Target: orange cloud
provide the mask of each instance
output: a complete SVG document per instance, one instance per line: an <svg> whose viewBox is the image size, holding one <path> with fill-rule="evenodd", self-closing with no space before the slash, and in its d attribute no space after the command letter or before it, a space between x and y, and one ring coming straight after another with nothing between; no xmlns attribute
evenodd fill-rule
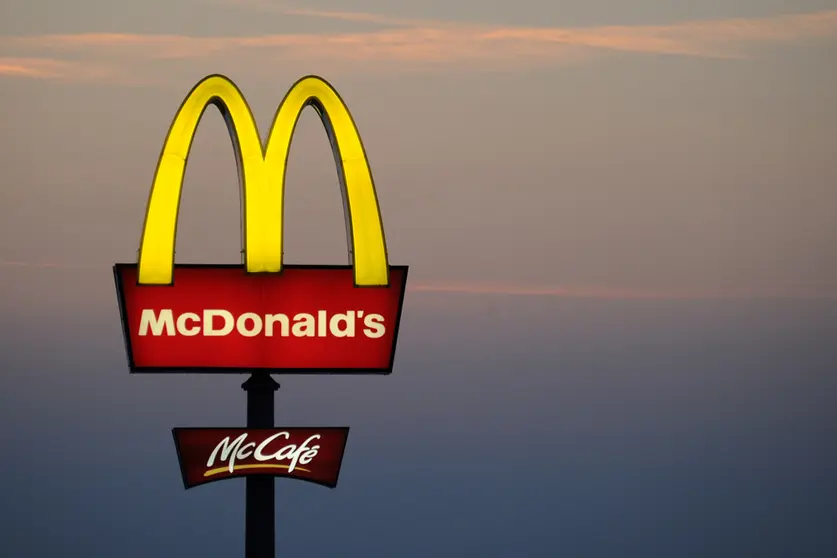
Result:
<svg viewBox="0 0 837 558"><path fill-rule="evenodd" d="M70 61L44 57L0 57L0 77L4 76L79 82L97 82L106 81L111 83L132 84L151 83L150 80L141 79L133 75L116 65L98 61Z"/></svg>
<svg viewBox="0 0 837 558"><path fill-rule="evenodd" d="M61 79L78 78L95 80L107 77L111 73L110 69L102 65L73 62L49 58L27 57L0 57L0 75L15 76L42 79Z"/></svg>
<svg viewBox="0 0 837 558"><path fill-rule="evenodd" d="M66 34L0 38L0 50L37 53L34 58L4 59L2 75L25 77L72 77L74 70L81 70L80 76L107 78L112 75L112 67L123 68L126 64L201 59L217 62L233 59L258 64L263 56L271 59L329 62L337 64L362 63L368 70L370 63L393 63L397 67L415 68L451 64L473 68L497 68L571 61L605 51L665 54L720 58L747 58L754 46L791 43L804 40L837 38L837 10L760 18L689 22L650 26L609 26L570 28L554 27L520 27L394 18L373 14L302 10L280 10L248 1L239 1L234 5L277 10L286 15L337 19L352 22L374 23L385 27L374 31L354 32L205 37L108 33ZM56 60L58 54L91 60L90 65Z"/></svg>
<svg viewBox="0 0 837 558"><path fill-rule="evenodd" d="M570 28L544 27L510 27L431 20L398 18L377 14L304 9L274 9L284 14L358 22L381 24L390 27L443 27L492 29L504 33L537 36L543 39L597 44L602 37L632 39L654 36L696 40L700 39L722 41L784 41L818 37L834 37L837 29L837 10L797 14L784 14L760 18L693 21L651 26L609 26ZM245 0L231 0L234 5L251 7L257 9L268 9L262 3ZM617 41L613 47L633 49L630 44L622 44Z"/></svg>
<svg viewBox="0 0 837 558"><path fill-rule="evenodd" d="M797 288L752 288L702 289L698 288L682 289L638 289L584 286L533 286L502 284L477 284L463 283L457 284L427 283L409 286L407 290L429 293L443 293L543 297L612 300L714 300L722 299L787 298L837 299L837 292L825 290L817 290Z"/></svg>

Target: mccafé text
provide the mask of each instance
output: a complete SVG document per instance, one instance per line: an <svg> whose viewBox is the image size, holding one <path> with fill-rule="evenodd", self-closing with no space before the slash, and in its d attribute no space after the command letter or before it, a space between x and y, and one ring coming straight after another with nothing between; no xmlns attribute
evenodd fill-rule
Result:
<svg viewBox="0 0 837 558"><path fill-rule="evenodd" d="M308 465L318 452L320 445L309 446L308 444L322 437L318 434L310 436L300 445L290 444L277 448L270 449L271 443L280 438L287 440L291 437L288 432L282 431L268 437L258 445L254 442L246 442L247 433L242 434L231 441L229 435L225 438L215 447L206 464L207 469L212 468L218 458L219 463L228 462L228 469L230 473L234 473L236 461L243 461L251 457L257 462L278 461L289 461L287 472L293 472L297 465Z"/></svg>

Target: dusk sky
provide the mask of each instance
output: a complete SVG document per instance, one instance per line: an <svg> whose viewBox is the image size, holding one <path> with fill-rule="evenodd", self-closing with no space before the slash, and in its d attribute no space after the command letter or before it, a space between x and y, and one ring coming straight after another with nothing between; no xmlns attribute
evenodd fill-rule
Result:
<svg viewBox="0 0 837 558"><path fill-rule="evenodd" d="M724 557L831 558L837 554L837 8L836 0L664 2L660 0L366 1L275 2L268 0L3 0L0 10L0 276L0 491L7 509L0 527L0 556L242 556L245 481L229 480L184 491L170 431L173 426L245 426L244 376L149 376L128 374L111 265L136 260L148 192L168 125L188 90L207 73L227 74L247 96L263 136L287 88L303 74L321 74L342 94L359 128L375 176L391 263L411 266L394 372L388 377L278 377L277 425L351 426L339 485L334 490L286 479L277 480L277 557ZM223 119L211 108L200 125L187 169L177 240L177 262L240 263L239 193L234 159ZM329 142L313 109L304 111L294 139L287 180L285 262L347 264L343 211Z"/></svg>

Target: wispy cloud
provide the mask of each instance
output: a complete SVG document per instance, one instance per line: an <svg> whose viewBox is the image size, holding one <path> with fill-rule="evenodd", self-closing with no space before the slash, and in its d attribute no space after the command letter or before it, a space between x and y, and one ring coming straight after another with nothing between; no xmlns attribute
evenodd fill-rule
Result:
<svg viewBox="0 0 837 558"><path fill-rule="evenodd" d="M297 8L279 3L263 0L217 0L217 4L260 12L284 15L332 19L349 22L362 23L369 23L387 27L462 27L464 23L435 19L413 18L404 18L383 14L377 14L365 12L351 12L332 10L321 10L305 8ZM478 24L474 26L486 27Z"/></svg>
<svg viewBox="0 0 837 558"><path fill-rule="evenodd" d="M651 289L572 285L532 285L501 283L414 281L409 284L408 290L415 293L541 297L606 300L710 300L733 299L806 299L837 300L837 289L826 286L816 288L801 286L794 287L758 288L752 287L712 289L707 288ZM106 265L0 260L0 269L28 271L85 271L94 270L107 273L111 268Z"/></svg>
<svg viewBox="0 0 837 558"><path fill-rule="evenodd" d="M0 56L0 76L79 82L105 82L131 85L152 83L151 80L143 78L116 65L94 60L86 61L71 61L45 57L6 57Z"/></svg>
<svg viewBox="0 0 837 558"><path fill-rule="evenodd" d="M25 77L39 79L70 79L97 80L114 76L110 67L98 64L73 62L51 58L27 57L0 57L0 75Z"/></svg>
<svg viewBox="0 0 837 558"><path fill-rule="evenodd" d="M279 8L252 0L232 0L237 7L278 11L287 16L325 18L380 25L380 30L331 33L296 33L255 36L195 36L110 33L62 34L0 38L0 52L28 53L31 58L3 58L1 74L7 76L66 79L112 79L125 76L118 71L130 67L131 63L143 64L202 59L212 61L233 59L257 64L265 59L329 63L350 67L355 62L368 70L381 63L405 69L449 65L468 68L507 68L574 61L607 51L735 59L750 57L758 46L779 45L813 39L837 39L837 10L751 19L696 21L650 26L550 27L524 27L397 18L376 14ZM66 57L87 61L83 63L58 60Z"/></svg>
<svg viewBox="0 0 837 558"><path fill-rule="evenodd" d="M62 263L40 262L34 262L15 260L0 260L0 268L15 269L36 269L79 270L102 270L109 269L109 266L90 264L76 264Z"/></svg>
<svg viewBox="0 0 837 558"><path fill-rule="evenodd" d="M512 37L629 51L668 52L666 44L692 45L684 51L699 51L710 43L724 44L739 43L791 42L814 38L837 38L837 10L746 19L742 18L684 22L651 26L597 26L573 28L549 27L518 27L494 26L432 20L398 18L377 14L304 9L280 9L284 14L356 22L371 23L394 27L467 29L489 31L488 35L493 38ZM265 9L271 5L255 0L231 0L235 5L248 6L254 9ZM682 49L677 48L673 53L678 53Z"/></svg>
<svg viewBox="0 0 837 558"><path fill-rule="evenodd" d="M613 300L711 300L734 299L780 299L784 298L827 299L837 300L837 292L824 289L796 288L733 288L713 289L709 288L645 289L592 286L528 285L463 283L456 284L434 283L419 283L408 288L413 291L431 293L449 293L483 295L493 295Z"/></svg>

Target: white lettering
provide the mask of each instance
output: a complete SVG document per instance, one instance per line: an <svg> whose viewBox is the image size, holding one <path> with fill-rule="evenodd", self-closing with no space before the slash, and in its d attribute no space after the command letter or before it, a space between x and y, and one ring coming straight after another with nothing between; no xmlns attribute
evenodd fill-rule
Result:
<svg viewBox="0 0 837 558"><path fill-rule="evenodd" d="M184 336L194 336L200 334L200 325L195 325L189 328L187 324L188 321L200 323L200 318L196 313L186 312L178 317L176 324L178 333Z"/></svg>
<svg viewBox="0 0 837 558"><path fill-rule="evenodd" d="M249 443L241 447L248 434L243 433L230 444L230 437L224 438L213 451L207 462L207 468L212 467L220 450L220 457L219 461L223 463L229 459L229 470L232 474L234 470L234 465L237 458L242 459L246 459L250 454L250 447L256 445L253 443Z"/></svg>
<svg viewBox="0 0 837 558"><path fill-rule="evenodd" d="M314 316L302 313L294 316L293 335L296 337L313 337L316 323Z"/></svg>
<svg viewBox="0 0 837 558"><path fill-rule="evenodd" d="M280 336L285 337L289 336L289 323L288 316L283 314L267 314L265 317L265 335L271 338L274 334L274 323L279 322L281 330Z"/></svg>
<svg viewBox="0 0 837 558"><path fill-rule="evenodd" d="M308 338L319 337L354 338L358 335L359 322L362 322L362 332L365 337L371 339L379 339L386 334L385 318L382 314L370 313L366 314L361 310L348 310L343 313L330 314L324 310L318 310L313 313L296 313L292 319L284 313L261 314L253 312L246 312L236 316L230 311L222 309L204 309L201 314L190 312L184 312L176 315L172 309L143 309L141 313L138 336L173 336L178 335L190 337L201 335L209 337L224 337L234 333L246 338L253 338L258 336Z"/></svg>
<svg viewBox="0 0 837 558"><path fill-rule="evenodd" d="M273 456L264 455L263 452L269 443L270 444L273 440L282 437L289 440L290 434L287 432L279 432L265 439L256 449L254 454L254 458L259 461L266 461L270 460Z"/></svg>
<svg viewBox="0 0 837 558"><path fill-rule="evenodd" d="M327 329L328 325L327 318L327 312L323 310L318 311L317 336L320 337L325 337L327 334Z"/></svg>
<svg viewBox="0 0 837 558"><path fill-rule="evenodd" d="M262 331L263 325L262 318L257 314L250 312L240 315L236 322L236 327L240 335L247 337L253 337L257 335ZM252 329L247 329L247 320L254 322Z"/></svg>
<svg viewBox="0 0 837 558"><path fill-rule="evenodd" d="M383 323L385 318L379 314L367 314L364 319L364 332L365 336L374 339L382 337L385 333L386 329Z"/></svg>
<svg viewBox="0 0 837 558"><path fill-rule="evenodd" d="M242 434L231 442L230 437L226 437L215 447L206 464L207 468L213 467L217 457L220 464L228 461L228 469L230 473L234 472L236 461L244 460L252 456L257 462L278 461L289 461L287 468L289 473L294 471L298 464L307 465L317 456L320 445L308 445L312 442L321 438L319 434L312 435L300 445L290 444L281 447L272 453L267 453L269 444L281 438L290 440L290 434L284 430L274 434L265 439L257 446L255 442L244 442L247 438L247 433Z"/></svg>
<svg viewBox="0 0 837 558"><path fill-rule="evenodd" d="M227 336L233 329L235 322L231 313L225 310L206 309L203 314L203 332L205 336ZM214 317L222 317L225 323L222 329L214 329Z"/></svg>
<svg viewBox="0 0 837 558"><path fill-rule="evenodd" d="M139 336L146 336L150 327L153 336L158 336L162 335L163 328L165 327L166 335L170 336L175 335L174 327L173 314L172 310L166 309L160 311L159 316L155 316L154 310L149 309L142 310L139 332Z"/></svg>
<svg viewBox="0 0 837 558"><path fill-rule="evenodd" d="M336 337L355 337L355 311L349 311L344 314L336 314L332 316L329 322L329 329L332 335ZM341 322L346 325L342 330L340 326Z"/></svg>

